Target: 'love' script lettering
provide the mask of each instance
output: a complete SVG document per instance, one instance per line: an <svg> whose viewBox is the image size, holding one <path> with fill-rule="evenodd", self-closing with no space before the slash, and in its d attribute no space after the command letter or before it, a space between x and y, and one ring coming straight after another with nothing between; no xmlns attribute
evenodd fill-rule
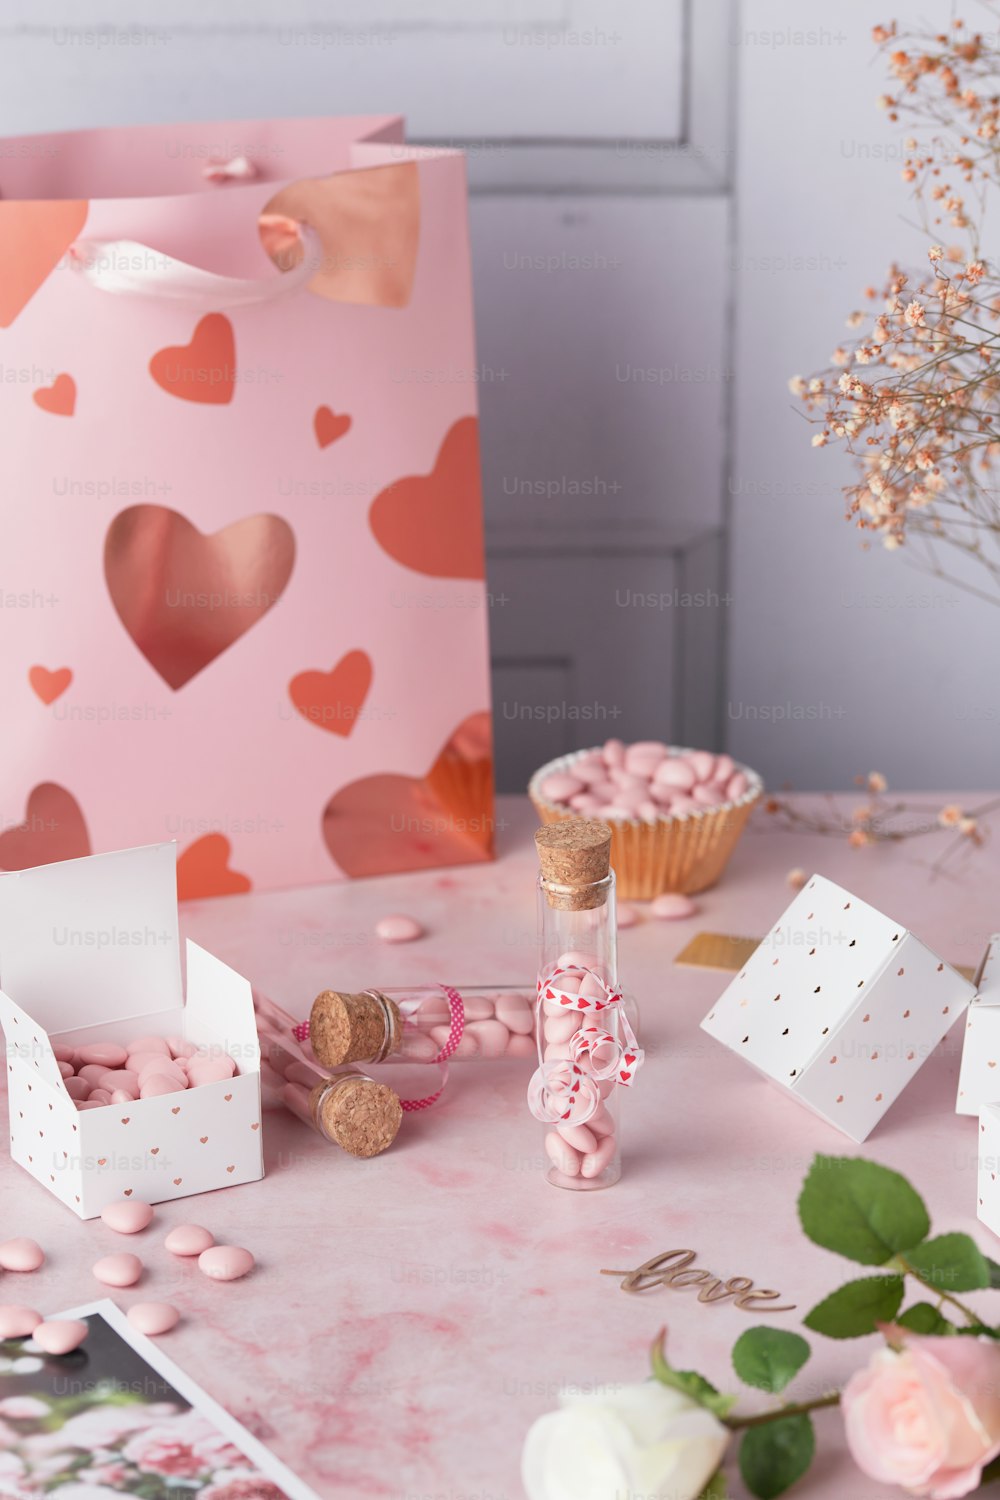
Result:
<svg viewBox="0 0 1000 1500"><path fill-rule="evenodd" d="M724 1281L707 1270L691 1269L697 1253L686 1248L663 1253L649 1260L634 1270L602 1270L601 1274L621 1276L621 1290L636 1293L648 1291L659 1285L678 1290L699 1288L697 1301L708 1304L721 1303L732 1299L735 1306L745 1311L778 1312L794 1310L795 1304L772 1305L780 1296L781 1292L764 1289L756 1290L751 1279L740 1276L731 1277Z"/></svg>

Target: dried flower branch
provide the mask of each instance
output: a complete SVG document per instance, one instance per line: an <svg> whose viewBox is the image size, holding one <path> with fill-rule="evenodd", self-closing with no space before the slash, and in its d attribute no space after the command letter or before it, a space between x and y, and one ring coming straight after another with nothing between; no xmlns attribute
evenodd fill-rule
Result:
<svg viewBox="0 0 1000 1500"><path fill-rule="evenodd" d="M879 311L851 313L848 328L865 330L833 351L829 368L809 378L798 376L788 383L818 428L811 441L816 448L840 441L860 460L861 478L846 489L849 518L892 550L907 544L929 572L992 602L1000 604L1000 505L994 476L1000 453L1000 275L980 249L980 231L991 189L1000 188L1000 43L997 32L971 35L958 19L947 32L901 35L896 24L875 27L873 35L887 59L893 88L879 103L908 129L903 175L930 241L926 269L913 273L894 264L882 289L866 288L865 300L882 305ZM980 580L963 565L955 577L941 559L956 554L984 571ZM1000 24L1000 8L987 2L983 9Z"/></svg>
<svg viewBox="0 0 1000 1500"><path fill-rule="evenodd" d="M765 799L764 812L777 819L786 830L844 838L852 848L862 848L881 843L895 843L932 834L951 833L951 839L930 866L936 874L957 854L983 845L988 837L987 817L1000 808L1000 796L969 809L954 803L935 808L923 802L887 797L888 785L885 777L878 771L855 777L855 784L867 792L867 799L846 813L838 806L831 794L824 798L825 811L806 811L799 802L772 795Z"/></svg>

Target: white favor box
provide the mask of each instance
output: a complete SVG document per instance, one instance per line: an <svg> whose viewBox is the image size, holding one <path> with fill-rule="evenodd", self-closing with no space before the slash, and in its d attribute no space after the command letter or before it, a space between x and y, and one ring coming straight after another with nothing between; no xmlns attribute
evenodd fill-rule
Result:
<svg viewBox="0 0 1000 1500"><path fill-rule="evenodd" d="M832 882L813 875L702 1022L702 1028L853 1140L862 1142L964 1010L976 990L904 928Z"/></svg>
<svg viewBox="0 0 1000 1500"><path fill-rule="evenodd" d="M965 1115L978 1115L983 1105L1000 1102L1000 936L994 935L990 940L979 974L978 993L972 1001L967 1014L956 1106L956 1112Z"/></svg>
<svg viewBox="0 0 1000 1500"><path fill-rule="evenodd" d="M250 983L192 941L186 944L187 1002L181 976L176 888L176 847L169 842L0 875L0 1019L6 1039L11 1156L82 1219L96 1217L109 1202L132 1198L155 1203L262 1178L259 1053ZM143 1035L181 1035L201 1047L230 1054L239 1074L228 1080L124 1105L78 1111L64 1086L51 1042L80 1046L104 1040L124 1043Z"/></svg>
<svg viewBox="0 0 1000 1500"><path fill-rule="evenodd" d="M995 1234L1000 1235L1000 1106L987 1104L979 1111L978 1164L978 1188L977 1213L979 1220Z"/></svg>

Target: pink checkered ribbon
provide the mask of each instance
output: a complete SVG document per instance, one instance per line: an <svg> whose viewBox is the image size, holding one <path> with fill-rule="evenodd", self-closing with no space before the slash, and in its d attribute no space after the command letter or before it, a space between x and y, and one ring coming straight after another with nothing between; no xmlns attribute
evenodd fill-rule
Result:
<svg viewBox="0 0 1000 1500"><path fill-rule="evenodd" d="M439 984L449 1003L449 1033L440 1050L432 1062L438 1064L441 1070L441 1079L439 1088L433 1094L417 1099L401 1099L401 1106L404 1111L412 1112L430 1108L439 1100L445 1089L448 1078L448 1059L453 1055L460 1043L464 1033L465 1023L464 1003L460 994L456 989L444 984Z"/></svg>
<svg viewBox="0 0 1000 1500"><path fill-rule="evenodd" d="M439 1100L447 1084L448 1074L447 1063L459 1046L465 1029L465 1014L464 1003L460 993L451 986L440 984L449 1004L449 1031L444 1043L430 1063L439 1065L441 1072L440 1086L435 1092L422 1098L401 1100L401 1106L406 1111L416 1111L429 1108ZM310 1034L310 1024L308 1020L300 1023L293 1028L293 1035L300 1044L308 1042Z"/></svg>

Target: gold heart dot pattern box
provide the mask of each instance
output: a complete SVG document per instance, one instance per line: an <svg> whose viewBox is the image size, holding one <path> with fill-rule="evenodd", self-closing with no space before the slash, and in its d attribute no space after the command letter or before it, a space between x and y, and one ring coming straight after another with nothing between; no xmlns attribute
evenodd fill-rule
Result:
<svg viewBox="0 0 1000 1500"><path fill-rule="evenodd" d="M990 940L978 975L978 992L970 1005L966 1020L956 1108L957 1114L978 1115L982 1106L1000 1102L1000 935L993 935Z"/></svg>
<svg viewBox="0 0 1000 1500"><path fill-rule="evenodd" d="M797 895L702 1022L703 1028L792 1096L856 1142L863 1142L967 1006L976 988L902 926L831 881L815 874Z"/></svg>
<svg viewBox="0 0 1000 1500"><path fill-rule="evenodd" d="M165 843L57 863L0 876L0 1017L6 1041L11 1157L82 1220L96 1217L109 1203L133 1198L156 1203L262 1178L260 1057L250 982L196 944L186 942L186 997L181 972L176 889L176 845ZM80 1047L99 1042L119 1043L150 1036L180 1036L217 1057L227 1053L236 1064L235 1077L125 1104L78 1111L64 1084L52 1044Z"/></svg>

